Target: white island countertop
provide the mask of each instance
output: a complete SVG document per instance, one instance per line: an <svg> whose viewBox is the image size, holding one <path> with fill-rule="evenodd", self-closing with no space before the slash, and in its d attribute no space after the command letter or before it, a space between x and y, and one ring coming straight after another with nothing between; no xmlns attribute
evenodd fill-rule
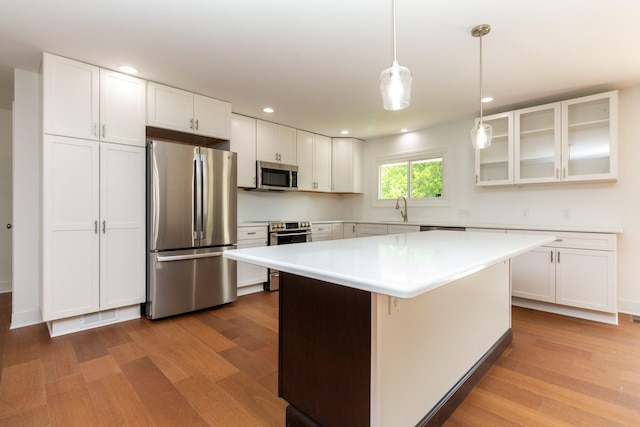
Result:
<svg viewBox="0 0 640 427"><path fill-rule="evenodd" d="M410 298L414 297L555 240L554 236L517 234L501 234L474 232L444 231L429 231L412 233L315 242L287 245L261 247L224 251L224 257L275 269L294 274L372 292L400 298Z"/></svg>

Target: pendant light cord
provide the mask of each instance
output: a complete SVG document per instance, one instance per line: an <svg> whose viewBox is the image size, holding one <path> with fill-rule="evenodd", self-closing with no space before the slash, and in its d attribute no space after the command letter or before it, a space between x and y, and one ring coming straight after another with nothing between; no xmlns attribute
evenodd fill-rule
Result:
<svg viewBox="0 0 640 427"><path fill-rule="evenodd" d="M479 76L480 74L480 124L483 124L483 66L482 68L483 63L482 58L483 58L482 47L482 39L483 37L481 33L479 37L480 49L480 56L479 60L480 70Z"/></svg>
<svg viewBox="0 0 640 427"><path fill-rule="evenodd" d="M396 0L392 0L392 6L393 34L393 51L394 63L398 62L397 61L396 52Z"/></svg>

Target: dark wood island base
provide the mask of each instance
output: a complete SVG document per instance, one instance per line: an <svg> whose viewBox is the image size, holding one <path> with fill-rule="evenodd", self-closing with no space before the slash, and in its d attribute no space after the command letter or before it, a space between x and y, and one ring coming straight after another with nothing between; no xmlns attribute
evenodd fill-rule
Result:
<svg viewBox="0 0 640 427"><path fill-rule="evenodd" d="M287 427L355 427L372 425L372 374L376 368L372 362L374 352L372 342L375 307L372 312L372 293L297 275L281 272L279 321L279 395L289 403L286 415ZM433 408L424 410L425 416L416 424L420 426L434 426L442 424L483 376L512 341L512 332L509 323L508 328L486 353L472 366Z"/></svg>

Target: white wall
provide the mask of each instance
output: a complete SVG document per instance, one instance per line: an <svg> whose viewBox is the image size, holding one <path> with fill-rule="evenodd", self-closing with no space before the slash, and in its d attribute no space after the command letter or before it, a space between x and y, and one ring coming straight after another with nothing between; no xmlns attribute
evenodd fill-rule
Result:
<svg viewBox="0 0 640 427"><path fill-rule="evenodd" d="M322 220L338 220L342 218L342 201L344 196L338 195L318 193L294 192L287 193L246 191L238 189L238 223L261 221L294 220L302 221L307 220L315 221Z"/></svg>
<svg viewBox="0 0 640 427"><path fill-rule="evenodd" d="M497 188L476 187L474 183L474 153L471 147L469 131L473 123L473 117L444 125L411 133L365 141L365 195L361 198L344 199L343 214L345 219L401 220L400 213L391 207L375 207L372 202L376 194L377 176L376 161L386 155L445 146L451 147L453 164L452 203L447 207L408 207L410 222L441 222L478 225L487 224L501 224L513 226L541 225L558 226L578 225L584 226L620 227L625 233L618 238L618 298L620 311L640 314L640 264L637 259L640 248L640 200L638 193L640 174L637 170L640 159L640 88L635 88L619 92L619 180L615 183L561 183ZM527 216L522 215L526 208ZM568 217L563 213L568 210Z"/></svg>
<svg viewBox="0 0 640 427"><path fill-rule="evenodd" d="M40 232L40 187L40 143L39 74L15 69L14 81L13 166L13 283L12 328L34 324L41 322L40 308L40 249L41 245Z"/></svg>
<svg viewBox="0 0 640 427"><path fill-rule="evenodd" d="M12 254L12 230L6 228L6 224L11 223L12 207L12 111L8 110L0 109L0 293L9 292L12 290L12 268L11 264Z"/></svg>

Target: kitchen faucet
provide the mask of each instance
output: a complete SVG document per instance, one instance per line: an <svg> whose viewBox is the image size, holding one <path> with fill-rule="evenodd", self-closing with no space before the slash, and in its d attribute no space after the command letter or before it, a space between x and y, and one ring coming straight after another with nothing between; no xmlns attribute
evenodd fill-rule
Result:
<svg viewBox="0 0 640 427"><path fill-rule="evenodd" d="M406 222L408 221L407 202L406 198L401 196L396 200L396 204L395 209L398 210L399 208L399 202L401 198L404 202L404 213L401 209L400 212L401 216L403 217L403 221Z"/></svg>

